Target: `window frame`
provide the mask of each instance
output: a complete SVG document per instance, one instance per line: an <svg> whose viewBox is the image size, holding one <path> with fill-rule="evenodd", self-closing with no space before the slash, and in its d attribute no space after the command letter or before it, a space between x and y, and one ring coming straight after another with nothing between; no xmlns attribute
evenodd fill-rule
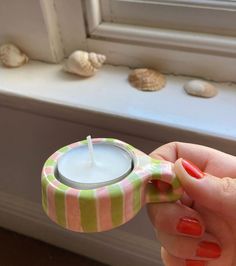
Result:
<svg viewBox="0 0 236 266"><path fill-rule="evenodd" d="M87 46L89 50L106 54L108 59L107 62L114 65L125 65L131 67L150 67L157 68L161 71L171 74L197 76L218 81L236 81L236 74L234 65L236 64L236 38L231 36L223 36L214 34L202 33L195 34L191 32L163 29L157 29L149 27L105 22L102 21L101 4L100 0L87 0L83 2L84 14L87 27Z"/></svg>
<svg viewBox="0 0 236 266"><path fill-rule="evenodd" d="M128 66L133 68L138 67L152 67L169 74L197 76L218 81L225 81L236 82L236 37L204 33L195 34L188 31L182 31L174 29L159 28L108 22L104 22L102 15L101 1L108 1L106 0L70 0L70 2L62 0L42 0L38 1L24 0L25 4L37 5L37 13L40 19L37 26L40 27L40 31L43 35L44 44L40 45L35 37L32 43L28 41L27 34L34 36L37 32L34 31L28 32L27 28L23 29L19 27L19 31L16 30L12 39L14 43L20 47L32 59L55 63L59 63L77 49L106 54L108 64ZM224 5L211 7L212 9L221 10L231 10L235 8L236 13L236 2L230 6ZM14 21L11 22L6 29L2 28L3 41L10 41L3 36L8 34L7 29L15 26ZM197 2L202 4L210 1L208 0L191 0L191 8L195 8ZM167 0L166 5L173 6L173 0ZM186 0L178 0L182 5L186 4ZM23 15L16 12L16 20ZM24 32L21 36L17 34L23 30ZM123 0L119 2L126 2Z"/></svg>
<svg viewBox="0 0 236 266"><path fill-rule="evenodd" d="M86 15L88 26L88 34L90 39L101 39L122 42L139 43L145 46L162 45L178 48L191 48L192 50L213 52L236 56L236 38L231 36L223 36L224 40L222 41L222 35L199 33L195 33L188 31L181 31L168 29L147 27L148 26L140 26L124 24L113 22L104 22L102 19L102 8L101 4L104 0L87 0L85 5L86 11ZM106 2L111 0L106 0ZM236 2L235 7L236 9Z"/></svg>
<svg viewBox="0 0 236 266"><path fill-rule="evenodd" d="M236 2L207 0L168 0L162 1L154 0L150 1L138 0L100 0L101 11L103 20L104 22L108 22L124 24L128 24L176 30L215 34L236 36L236 32L234 24L235 20Z"/></svg>

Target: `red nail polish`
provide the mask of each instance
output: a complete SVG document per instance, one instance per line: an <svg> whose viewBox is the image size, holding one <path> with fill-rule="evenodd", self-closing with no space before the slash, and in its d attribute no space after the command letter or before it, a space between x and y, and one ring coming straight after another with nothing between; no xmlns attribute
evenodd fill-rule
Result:
<svg viewBox="0 0 236 266"><path fill-rule="evenodd" d="M204 177L204 173L195 165L191 162L187 160L183 159L182 162L182 164L187 173L193 177L197 179L200 179Z"/></svg>
<svg viewBox="0 0 236 266"><path fill-rule="evenodd" d="M211 242L203 241L201 242L200 242L196 252L196 256L208 258L218 258L221 254L221 249L219 245L215 243Z"/></svg>
<svg viewBox="0 0 236 266"><path fill-rule="evenodd" d="M181 233L194 236L200 236L202 233L202 227L200 223L197 219L190 217L184 217L180 219L178 224L177 225L177 231L179 231Z"/></svg>
<svg viewBox="0 0 236 266"><path fill-rule="evenodd" d="M189 266L206 266L206 262L205 261L191 260L186 260L186 264L184 265Z"/></svg>

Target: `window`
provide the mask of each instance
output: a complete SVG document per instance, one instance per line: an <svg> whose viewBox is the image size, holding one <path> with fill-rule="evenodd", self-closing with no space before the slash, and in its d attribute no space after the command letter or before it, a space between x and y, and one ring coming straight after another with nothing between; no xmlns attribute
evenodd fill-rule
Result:
<svg viewBox="0 0 236 266"><path fill-rule="evenodd" d="M196 1L176 0L169 1L113 0L85 0L86 13L85 13L88 26L88 45L89 49L102 52L107 54L110 63L115 64L127 65L133 67L149 66L161 69L162 71L176 74L197 75L212 79L223 80L236 80L236 75L233 66L236 62L236 1L209 1L200 0Z"/></svg>
<svg viewBox="0 0 236 266"><path fill-rule="evenodd" d="M87 7L87 15L89 26L89 33L92 38L102 38L146 44L152 45L156 45L160 44L178 47L188 47L194 49L209 50L218 52L235 53L235 41L233 37L236 37L236 2L222 1L150 1L134 1L102 0L100 1L86 1ZM222 36L224 39L224 44L222 41Z"/></svg>
<svg viewBox="0 0 236 266"><path fill-rule="evenodd" d="M168 73L201 76L210 79L228 81L236 81L236 73L235 69L236 59L236 1L204 0L93 0L72 0L68 1L60 0L22 0L20 4L16 1L0 0L0 42L12 41L22 47L31 58L51 62L59 62L76 49L88 50L106 54L108 63L116 65L124 65L132 67L154 67Z"/></svg>
<svg viewBox="0 0 236 266"><path fill-rule="evenodd" d="M194 1L190 0L184 1L174 0L170 1L168 0L160 1L156 0L150 1L125 0L121 1L113 0L100 0L101 6L102 22L133 25L150 27L154 27L160 29L166 29L184 31L189 31L203 33L219 34L232 36L236 35L235 23L236 17L236 2L228 1L204 1L200 0Z"/></svg>

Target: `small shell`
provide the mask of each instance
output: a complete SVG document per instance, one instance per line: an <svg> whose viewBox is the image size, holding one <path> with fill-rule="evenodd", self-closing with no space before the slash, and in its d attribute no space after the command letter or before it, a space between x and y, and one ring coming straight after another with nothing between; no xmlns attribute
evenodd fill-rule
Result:
<svg viewBox="0 0 236 266"><path fill-rule="evenodd" d="M129 76L129 81L132 86L140 90L147 91L155 91L159 90L165 86L166 82L165 76L157 71L152 69L140 68L142 69L135 69Z"/></svg>
<svg viewBox="0 0 236 266"><path fill-rule="evenodd" d="M0 60L3 65L10 68L20 67L21 66L29 61L29 58L22 52L21 52L19 48L12 44L4 44L0 46Z"/></svg>
<svg viewBox="0 0 236 266"><path fill-rule="evenodd" d="M205 81L201 80L192 80L184 84L184 89L187 93L191 95L196 96L207 98L214 97L217 93L218 92L216 87L215 87L211 84Z"/></svg>
<svg viewBox="0 0 236 266"><path fill-rule="evenodd" d="M103 55L94 53L90 53L82 51L75 51L70 55L68 59L64 65L64 70L67 72L73 73L82 76L86 77L93 76L101 67L105 61L107 56Z"/></svg>

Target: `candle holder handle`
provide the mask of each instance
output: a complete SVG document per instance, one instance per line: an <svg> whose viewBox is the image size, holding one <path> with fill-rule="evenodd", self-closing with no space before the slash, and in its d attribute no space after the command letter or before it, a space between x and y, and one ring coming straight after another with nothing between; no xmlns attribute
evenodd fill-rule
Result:
<svg viewBox="0 0 236 266"><path fill-rule="evenodd" d="M181 198L181 197L183 193L183 189L181 185L179 180L174 171L174 167L173 163L152 159L149 168L150 177L149 182L147 186L146 201L147 203L170 202L176 201ZM162 192L158 191L158 188L151 181L153 180L157 180L170 184L171 186L166 192Z"/></svg>
<svg viewBox="0 0 236 266"><path fill-rule="evenodd" d="M77 232L98 232L110 230L119 226L131 220L141 209L146 203L157 202L171 202L179 200L183 193L183 189L174 171L173 164L169 162L156 160L128 144L114 139L101 138L92 140L95 144L103 143L110 145L114 145L122 148L129 153L133 160L133 167L131 172L122 179L114 183L89 189L79 189L62 183L58 176L58 162L62 156L71 150L87 145L87 141L82 141L70 144L58 150L48 158L43 167L42 174L42 203L45 211L52 221L65 228ZM160 192L155 185L150 181L159 180L170 184L171 188L165 192Z"/></svg>

